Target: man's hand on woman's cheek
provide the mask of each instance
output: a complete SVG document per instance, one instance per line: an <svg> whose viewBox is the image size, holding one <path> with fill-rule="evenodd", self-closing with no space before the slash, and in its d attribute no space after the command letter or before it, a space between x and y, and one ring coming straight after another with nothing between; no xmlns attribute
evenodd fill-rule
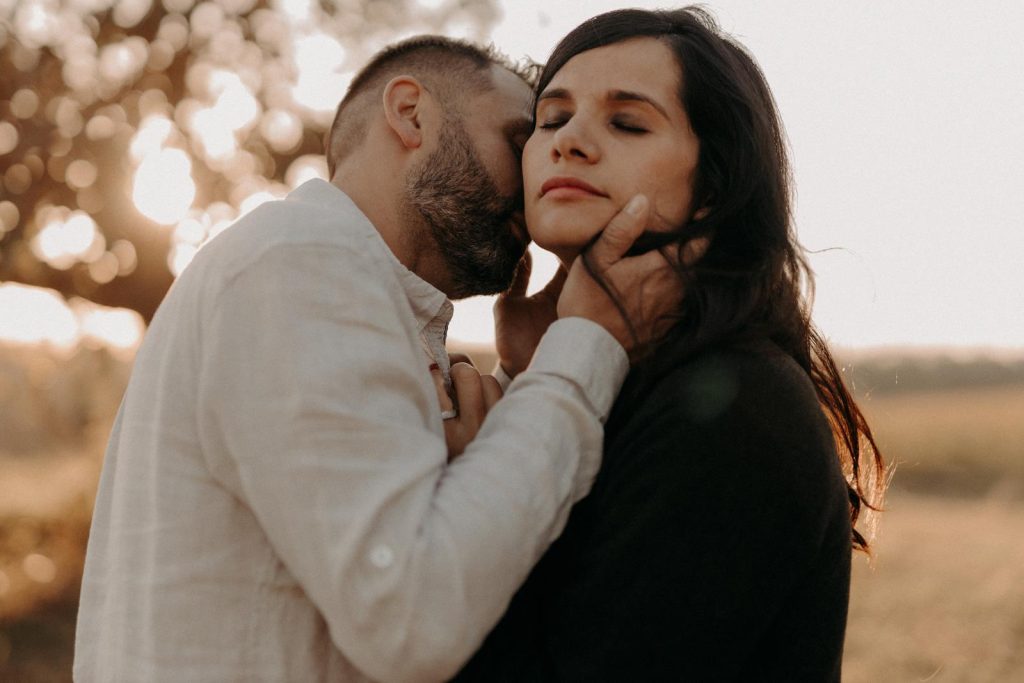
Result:
<svg viewBox="0 0 1024 683"><path fill-rule="evenodd" d="M642 195L637 195L611 220L588 251L577 257L572 266L557 305L558 317L583 317L600 325L610 332L632 357L666 332L666 324L679 309L684 293L683 283L676 268L669 262L677 260L671 251L680 249L677 244L634 256L626 255L648 225L650 202ZM684 261L693 264L707 248L707 240L696 240L687 244Z"/></svg>

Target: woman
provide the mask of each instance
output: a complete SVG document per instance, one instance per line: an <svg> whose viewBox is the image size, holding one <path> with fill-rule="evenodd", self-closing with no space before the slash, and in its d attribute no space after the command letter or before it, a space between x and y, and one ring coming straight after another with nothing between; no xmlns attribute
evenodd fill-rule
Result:
<svg viewBox="0 0 1024 683"><path fill-rule="evenodd" d="M651 219L645 247L658 246L676 263L685 298L669 333L634 367L606 426L605 461L591 494L575 508L565 532L537 566L504 617L457 680L839 680L849 589L851 548L867 550L866 539L852 527L864 507L880 500L883 465L869 429L810 320L801 289L809 274L792 230L789 178L783 135L770 91L755 61L699 8L659 12L624 10L595 17L574 30L558 45L538 80L534 132L523 152L526 220L533 239L568 264L585 251L595 232L636 193L648 197ZM711 241L703 257L690 266L685 245L699 239Z"/></svg>

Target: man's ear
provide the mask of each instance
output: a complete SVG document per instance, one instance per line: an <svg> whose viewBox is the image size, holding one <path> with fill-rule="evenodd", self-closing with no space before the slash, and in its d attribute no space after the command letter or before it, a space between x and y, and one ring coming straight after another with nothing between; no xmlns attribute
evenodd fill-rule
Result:
<svg viewBox="0 0 1024 683"><path fill-rule="evenodd" d="M408 149L416 149L423 144L423 132L421 126L421 118L426 92L422 84L412 76L397 76L387 83L383 92L383 104L385 116L389 126L404 146Z"/></svg>

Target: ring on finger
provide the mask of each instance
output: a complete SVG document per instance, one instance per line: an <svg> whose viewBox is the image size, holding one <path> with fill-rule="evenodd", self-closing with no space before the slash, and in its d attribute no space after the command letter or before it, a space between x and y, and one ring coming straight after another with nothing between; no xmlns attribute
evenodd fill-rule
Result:
<svg viewBox="0 0 1024 683"><path fill-rule="evenodd" d="M452 419L458 417L458 409L451 409L449 410L444 410L440 413L442 420L447 420Z"/></svg>

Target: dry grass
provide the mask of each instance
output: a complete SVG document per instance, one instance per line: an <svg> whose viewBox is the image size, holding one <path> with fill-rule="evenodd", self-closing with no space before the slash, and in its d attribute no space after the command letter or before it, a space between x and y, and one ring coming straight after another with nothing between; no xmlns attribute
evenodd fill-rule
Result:
<svg viewBox="0 0 1024 683"><path fill-rule="evenodd" d="M1024 681L1024 505L992 500L963 500L898 493L893 496L884 517L873 568L861 559L855 562L843 678L851 683L885 681L932 681L953 682Z"/></svg>
<svg viewBox="0 0 1024 683"><path fill-rule="evenodd" d="M867 414L886 459L897 464L894 482L897 489L954 496L986 497L1024 501L1024 386L1011 386L924 393L914 393L862 398L861 405Z"/></svg>

